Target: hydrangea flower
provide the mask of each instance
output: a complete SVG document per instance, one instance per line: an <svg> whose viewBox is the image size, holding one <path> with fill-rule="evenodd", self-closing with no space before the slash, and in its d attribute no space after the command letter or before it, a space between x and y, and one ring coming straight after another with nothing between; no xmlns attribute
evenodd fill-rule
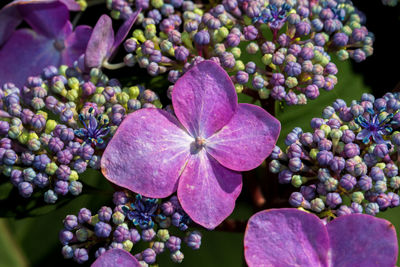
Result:
<svg viewBox="0 0 400 267"><path fill-rule="evenodd" d="M111 249L100 256L92 265L92 267L101 267L120 266L139 267L141 266L135 257L134 257L128 252L122 249Z"/></svg>
<svg viewBox="0 0 400 267"><path fill-rule="evenodd" d="M357 214L349 215L338 218L324 225L322 221L314 215L295 209L273 209L259 212L251 217L248 223L244 239L245 257L247 263L250 267L271 266L330 266L334 267L367 266L396 266L398 247L395 227L388 221L367 215Z"/></svg>
<svg viewBox="0 0 400 267"><path fill-rule="evenodd" d="M45 3L39 2L27 3L18 5L18 13L31 28L24 28L14 31L0 49L0 84L7 82L12 82L18 86L22 86L26 79L32 75L37 75L41 73L42 69L50 65L60 66L62 63L71 66L85 50L92 31L91 27L84 25L80 25L73 30L72 24L69 20L69 11L66 5L58 1L56 2ZM6 10L2 12L13 12ZM9 35L9 33L4 34Z"/></svg>
<svg viewBox="0 0 400 267"><path fill-rule="evenodd" d="M197 223L209 229L214 228L233 211L236 199L241 191L242 184L240 171L250 170L258 166L271 152L280 132L280 122L258 106L247 104L237 104L237 97L234 86L225 71L217 64L211 61L205 61L196 65L177 81L172 92L172 102L177 119L166 111L158 109L148 109L127 116L106 148L101 161L102 171L106 178L112 182L147 197L156 198L165 198L176 191L184 211Z"/></svg>

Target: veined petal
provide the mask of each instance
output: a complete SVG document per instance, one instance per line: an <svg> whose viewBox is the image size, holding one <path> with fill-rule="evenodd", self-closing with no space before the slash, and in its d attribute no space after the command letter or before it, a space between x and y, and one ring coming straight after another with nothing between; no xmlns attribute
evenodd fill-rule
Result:
<svg viewBox="0 0 400 267"><path fill-rule="evenodd" d="M18 9L26 22L31 26L34 31L50 38L55 39L61 35L63 37L70 33L63 34L66 29L65 26L69 21L69 11L67 7L63 3L56 1L58 2L42 3L26 4L22 4L18 5Z"/></svg>
<svg viewBox="0 0 400 267"><path fill-rule="evenodd" d="M72 66L73 62L78 59L80 55L84 54L90 37L92 32L92 28L89 26L85 25L81 25L77 27L76 27L74 32L68 36L68 37L65 41L66 48L64 52L63 53L63 64L67 64L68 66Z"/></svg>
<svg viewBox="0 0 400 267"><path fill-rule="evenodd" d="M135 267L139 267L141 266L137 260L133 255L126 251L122 249L112 249L107 251L98 258L96 260L91 266L92 267L109 267L118 266Z"/></svg>
<svg viewBox="0 0 400 267"><path fill-rule="evenodd" d="M227 124L231 119L235 113L237 108L237 95L233 84L225 70L213 61L203 61L193 67L188 71L178 80L174 86L172 94L172 101L175 113L179 120L194 137L200 136L206 138L210 136Z"/></svg>
<svg viewBox="0 0 400 267"><path fill-rule="evenodd" d="M375 266L390 267L396 265L398 250L398 243L394 226L388 221L365 214L353 214L342 216L330 222L327 226L332 252L332 266L337 267L368 266Z"/></svg>
<svg viewBox="0 0 400 267"><path fill-rule="evenodd" d="M95 67L100 67L105 59L110 55L112 47L114 43L114 32L112 26L112 21L110 17L106 15L102 15L96 24L94 28L91 36L88 42L85 54L85 62L86 66L90 68Z"/></svg>
<svg viewBox="0 0 400 267"><path fill-rule="evenodd" d="M137 18L140 13L141 9L139 9L130 16L123 24L118 30L117 35L116 33L115 39L112 50L111 54L113 54L126 37L131 29Z"/></svg>
<svg viewBox="0 0 400 267"><path fill-rule="evenodd" d="M8 39L15 30L18 25L22 22L22 18L19 13L19 12L15 6L14 7L7 5L0 10L0 22L1 20L0 27L0 47L4 42L8 40Z"/></svg>
<svg viewBox="0 0 400 267"><path fill-rule="evenodd" d="M44 67L46 67L50 65L59 66L61 62L61 54L55 49L53 40L48 39L45 37L36 33L29 29L20 29L22 30L17 30L0 50L0 84L7 82L12 82L19 86L24 85L28 77L34 75L39 75Z"/></svg>
<svg viewBox="0 0 400 267"><path fill-rule="evenodd" d="M263 109L257 106L249 104L239 104L237 111L229 123L222 128L219 132L207 139L206 148L207 152L215 158L219 163L228 168L237 171L245 171L250 170L260 165L265 158L271 153L279 136L281 127L279 121Z"/></svg>
<svg viewBox="0 0 400 267"><path fill-rule="evenodd" d="M359 140L369 140L370 136L371 138L372 132L367 129L363 129L362 131L357 134L356 139Z"/></svg>
<svg viewBox="0 0 400 267"><path fill-rule="evenodd" d="M170 195L177 190L177 182L180 175L190 154L190 146L193 140L182 127L177 119L164 110L152 108L147 108L134 112L126 117L109 143L102 157L101 162L102 171L105 177L110 181L122 187L151 198L162 198Z"/></svg>
<svg viewBox="0 0 400 267"><path fill-rule="evenodd" d="M203 150L195 154L192 154L180 178L178 190L178 198L183 208L193 221L209 229L213 229L232 213L235 206L235 202L241 191L242 185L242 178L240 173L232 171L224 167Z"/></svg>
<svg viewBox="0 0 400 267"><path fill-rule="evenodd" d="M259 212L252 216L249 220L244 238L245 259L249 267L254 267L273 266L277 267L298 266L308 266L312 267L321 266L327 266L329 243L328 234L326 228L318 217L312 214L295 209L287 208L281 209L272 209Z"/></svg>

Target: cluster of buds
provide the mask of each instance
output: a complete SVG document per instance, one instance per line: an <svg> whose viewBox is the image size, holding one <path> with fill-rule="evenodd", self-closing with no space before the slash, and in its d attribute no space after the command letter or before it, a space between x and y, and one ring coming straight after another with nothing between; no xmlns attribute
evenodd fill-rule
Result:
<svg viewBox="0 0 400 267"><path fill-rule="evenodd" d="M189 247L196 250L200 248L201 242L201 233L197 231L188 231L191 221L182 209L176 196L171 197L170 199L162 202L158 199L152 199L143 197L139 195L134 196L122 191L114 193L113 201L115 205L114 209L104 206L94 215L87 209L83 208L79 211L78 216L72 215L67 215L63 222L64 224L64 229L60 231L60 240L63 245L62 253L65 258L73 258L77 263L82 263L88 260L91 252L97 258L109 249L119 248L133 253L136 249L135 244L140 243L148 243L148 248L134 255L140 262L144 266L155 264L157 255L169 250L171 260L176 263L182 263L184 256L180 249L182 241ZM168 229L171 227L179 229L178 234L182 237L171 235Z"/></svg>
<svg viewBox="0 0 400 267"><path fill-rule="evenodd" d="M285 139L286 148L285 152L276 146L271 156L270 170L274 173L279 173L279 182L285 184L290 183L300 190L291 194L289 201L292 206L299 207L312 211L323 217L339 216L352 213L365 213L373 215L390 207L395 207L400 205L398 192L400 185L400 178L398 170L400 147L400 134L398 130L400 126L400 95L388 93L381 98L375 99L371 94L363 94L361 101L353 101L349 107L343 100L338 99L332 105L325 108L321 118L315 118L310 122L314 132L304 132L299 128L295 128Z"/></svg>
<svg viewBox="0 0 400 267"><path fill-rule="evenodd" d="M348 1L244 1L228 0L205 12L201 7L190 1L172 1L168 4L161 1L152 1L151 5L145 1L140 1L139 7L143 9L137 20L143 29L136 29L124 45L126 51L125 62L128 66L133 66L137 63L141 68L146 68L149 74L153 76L168 72L168 80L173 83L194 64L198 63L205 59L210 59L220 64L230 75L238 92L255 89L263 100L271 96L278 101L285 101L288 105L306 104L308 99L316 99L319 95L319 89L332 90L337 82L336 75L337 69L329 54L336 53L340 59L344 60L350 57L359 62L372 54L373 35L363 25L365 17Z"/></svg>
<svg viewBox="0 0 400 267"><path fill-rule="evenodd" d="M108 78L97 69L92 69L89 75L85 75L72 68L61 66L60 68L50 67L44 69L42 75L37 77L29 77L25 86L18 88L13 84L7 82L0 90L0 158L2 174L8 177L13 185L18 187L20 195L28 199L36 189L44 192L44 202L54 204L60 195L65 195L69 193L75 196L80 194L82 190L82 183L78 181L80 174L86 171L87 167L98 169L102 152L107 142L123 119L128 113L144 107L153 107L161 105L156 94L150 90L146 90L141 86L135 86L121 89L120 84L117 80Z"/></svg>

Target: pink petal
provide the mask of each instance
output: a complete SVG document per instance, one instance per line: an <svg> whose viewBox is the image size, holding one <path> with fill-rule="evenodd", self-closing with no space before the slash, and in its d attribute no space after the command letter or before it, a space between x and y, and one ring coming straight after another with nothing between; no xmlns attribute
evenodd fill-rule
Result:
<svg viewBox="0 0 400 267"><path fill-rule="evenodd" d="M0 84L7 82L12 82L19 86L24 85L28 77L34 75L39 75L44 67L51 65L59 66L61 62L61 57L59 52L55 48L52 41L43 36L37 34L31 30L27 29L22 29L16 31L0 50Z"/></svg>
<svg viewBox="0 0 400 267"><path fill-rule="evenodd" d="M235 206L235 202L241 191L242 185L242 179L241 174L225 168L203 150L195 154L192 154L180 178L178 190L178 198L183 208L193 221L203 226L208 229L213 229L232 213Z"/></svg>
<svg viewBox="0 0 400 267"><path fill-rule="evenodd" d="M86 66L90 68L95 67L100 67L105 59L107 59L111 52L112 47L114 42L114 32L112 26L112 21L110 17L106 15L102 15L94 27L93 32L88 42L85 54L85 62Z"/></svg>
<svg viewBox="0 0 400 267"><path fill-rule="evenodd" d="M115 37L115 39L112 50L112 54L116 50L126 37L131 29L137 18L140 13L141 9L139 9L130 16L123 24L119 29Z"/></svg>
<svg viewBox="0 0 400 267"><path fill-rule="evenodd" d="M175 84L172 94L172 100L175 113L179 120L193 136L207 138L227 124L236 112L237 104L237 97L233 83L223 68L214 62L207 60L196 65L184 74Z"/></svg>
<svg viewBox="0 0 400 267"><path fill-rule="evenodd" d="M147 197L158 198L166 197L176 191L178 178L190 154L190 145L194 140L182 128L177 119L164 110L148 108L134 112L126 117L109 143L102 157L101 162L102 171L105 177L111 182Z"/></svg>
<svg viewBox="0 0 400 267"><path fill-rule="evenodd" d="M344 267L361 266L374 266L391 267L396 265L398 250L398 246L395 228L389 221L364 214L353 214L340 217L327 224L327 228L330 240L332 251L332 266Z"/></svg>
<svg viewBox="0 0 400 267"><path fill-rule="evenodd" d="M276 267L299 266L307 266L311 267L318 266L328 266L327 261L329 245L329 239L325 226L317 216L295 209L285 208L283 209L272 209L259 212L252 216L249 220L245 234L244 241L245 257L247 264L251 267L272 266Z"/></svg>
<svg viewBox="0 0 400 267"><path fill-rule="evenodd" d="M68 36L68 37L65 41L66 49L63 54L63 64L66 64L70 66L74 63L74 61L78 59L80 55L84 54L90 37L92 32L92 28L90 26L84 25L79 25L81 26L76 27L74 32Z"/></svg>
<svg viewBox="0 0 400 267"><path fill-rule="evenodd" d="M70 33L64 34L65 26L68 21L69 23L69 10L63 3L59 2L52 2L48 3L22 4L18 5L18 9L26 22L31 26L34 31L41 34L51 38L56 38L60 36L65 36Z"/></svg>
<svg viewBox="0 0 400 267"><path fill-rule="evenodd" d="M92 267L112 267L116 266L133 267L139 267L141 266L135 257L128 252L124 250L120 249L112 249L107 251L98 258L96 260L91 266Z"/></svg>
<svg viewBox="0 0 400 267"><path fill-rule="evenodd" d="M260 165L271 152L279 136L281 126L279 121L263 109L257 106L249 104L239 104L237 111L229 123L222 128L219 132L207 139L206 149L217 161L227 168L237 171L245 171L250 170Z"/></svg>

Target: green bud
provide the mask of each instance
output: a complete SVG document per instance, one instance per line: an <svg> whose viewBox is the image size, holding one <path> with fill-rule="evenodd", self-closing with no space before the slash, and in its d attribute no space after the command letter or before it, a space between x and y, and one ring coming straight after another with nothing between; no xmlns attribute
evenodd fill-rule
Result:
<svg viewBox="0 0 400 267"><path fill-rule="evenodd" d="M234 69L235 71L244 70L245 68L245 64L242 62L244 61L238 60L235 61L235 65Z"/></svg>
<svg viewBox="0 0 400 267"><path fill-rule="evenodd" d="M94 226L100 221L98 217L98 214L97 214L93 216L92 215L89 223Z"/></svg>
<svg viewBox="0 0 400 267"><path fill-rule="evenodd" d="M160 100L158 99L152 102L152 104L156 106L158 108L162 108L162 104Z"/></svg>
<svg viewBox="0 0 400 267"><path fill-rule="evenodd" d="M352 34L352 30L348 25L345 25L344 27L343 25L342 32L349 36Z"/></svg>
<svg viewBox="0 0 400 267"><path fill-rule="evenodd" d="M86 1L84 0L76 0L76 1L80 7L81 12L82 11L85 11L88 5Z"/></svg>
<svg viewBox="0 0 400 267"><path fill-rule="evenodd" d="M236 59L240 58L241 56L241 49L239 47L235 47L231 49L231 52L235 58Z"/></svg>
<svg viewBox="0 0 400 267"><path fill-rule="evenodd" d="M28 139L27 145L29 150L33 151L37 151L40 150L41 146L40 140L39 139L35 139L33 138L29 140Z"/></svg>
<svg viewBox="0 0 400 267"><path fill-rule="evenodd" d="M76 90L80 89L79 88L79 81L76 77L72 77L68 79L68 85L71 89Z"/></svg>
<svg viewBox="0 0 400 267"><path fill-rule="evenodd" d="M158 229L157 236L160 240L160 241L165 242L169 239L170 235L169 236L169 231L166 229L160 229L159 231Z"/></svg>
<svg viewBox="0 0 400 267"><path fill-rule="evenodd" d="M71 181L75 181L79 179L79 175L78 174L75 170L71 170L71 172L68 180L71 182Z"/></svg>
<svg viewBox="0 0 400 267"><path fill-rule="evenodd" d="M235 84L235 89L238 94L242 92L243 90L243 85L239 84Z"/></svg>
<svg viewBox="0 0 400 267"><path fill-rule="evenodd" d="M357 21L353 21L349 23L350 28L354 30L354 29L358 29L362 27L361 26L360 23L356 22Z"/></svg>
<svg viewBox="0 0 400 267"><path fill-rule="evenodd" d="M264 54L262 58L261 57L262 62L264 65L268 65L272 63L272 56L273 58L272 54Z"/></svg>
<svg viewBox="0 0 400 267"><path fill-rule="evenodd" d="M129 95L127 93L123 92L119 93L121 94L117 94L117 101L122 105L128 104L127 103L129 100Z"/></svg>
<svg viewBox="0 0 400 267"><path fill-rule="evenodd" d="M350 128L346 125L342 125L339 129L343 132L344 131L349 129Z"/></svg>
<svg viewBox="0 0 400 267"><path fill-rule="evenodd" d="M269 90L265 88L262 88L258 90L258 92L260 99L266 99L268 98L270 94L270 90Z"/></svg>
<svg viewBox="0 0 400 267"><path fill-rule="evenodd" d="M341 138L343 134L343 132L341 130L337 129L332 129L330 133L330 136L332 140L335 139L337 140Z"/></svg>
<svg viewBox="0 0 400 267"><path fill-rule="evenodd" d="M18 126L12 125L14 126L11 126L8 132L8 136L13 139L16 139L21 133L20 127Z"/></svg>
<svg viewBox="0 0 400 267"><path fill-rule="evenodd" d="M122 242L123 245L123 249L129 252L132 250L133 246L133 242L130 240L124 240L126 241Z"/></svg>
<svg viewBox="0 0 400 267"><path fill-rule="evenodd" d="M299 188L302 184L303 183L302 178L300 175L293 175L292 178L291 183L294 187Z"/></svg>
<svg viewBox="0 0 400 267"><path fill-rule="evenodd" d="M22 144L26 144L28 142L29 138L29 133L25 130L23 130L19 136L18 135L17 140Z"/></svg>
<svg viewBox="0 0 400 267"><path fill-rule="evenodd" d="M141 42L145 42L146 40L146 39L142 30L138 29L136 29L132 34L132 36Z"/></svg>
<svg viewBox="0 0 400 267"><path fill-rule="evenodd" d="M148 24L147 26L146 24L145 31L145 36L147 39L151 39L156 36L157 30L156 31L156 26L153 24Z"/></svg>
<svg viewBox="0 0 400 267"><path fill-rule="evenodd" d="M55 82L51 87L52 91L57 94L61 93L61 91L65 89L64 83L61 81L59 80Z"/></svg>
<svg viewBox="0 0 400 267"><path fill-rule="evenodd" d="M169 41L167 40L163 40L160 44L160 48L162 52L166 53L167 52L173 48L173 44Z"/></svg>
<svg viewBox="0 0 400 267"><path fill-rule="evenodd" d="M385 169L386 165L384 162L380 162L380 163L375 164L375 166L383 170Z"/></svg>
<svg viewBox="0 0 400 267"><path fill-rule="evenodd" d="M360 17L357 13L353 13L352 15L351 13L349 20L353 22L353 21L356 22L360 23L361 22L361 18Z"/></svg>
<svg viewBox="0 0 400 267"><path fill-rule="evenodd" d="M52 162L46 165L46 169L45 170L46 174L51 175L52 175L57 171L58 167L56 163Z"/></svg>
<svg viewBox="0 0 400 267"><path fill-rule="evenodd" d="M368 45L365 46L361 49L365 52L366 56L371 56L373 53L373 47Z"/></svg>
<svg viewBox="0 0 400 267"><path fill-rule="evenodd" d="M8 177L10 176L13 169L13 168L12 166L4 165L2 171L3 175L4 175Z"/></svg>
<svg viewBox="0 0 400 267"><path fill-rule="evenodd" d="M306 42L308 43L304 44L304 47L313 49L314 48L314 44L311 42ZM327 38L326 41L329 39L329 35L328 37L325 33L321 33L324 35L324 38Z"/></svg>
<svg viewBox="0 0 400 267"><path fill-rule="evenodd" d="M49 134L54 130L57 125L57 122L54 120L47 120L46 123L45 132Z"/></svg>
<svg viewBox="0 0 400 267"><path fill-rule="evenodd" d="M257 43L254 42L250 42L246 47L246 52L250 54L256 54L259 50L259 45L258 47Z"/></svg>
<svg viewBox="0 0 400 267"><path fill-rule="evenodd" d="M119 11L115 10L111 10L110 14L113 19L118 20L120 17L121 13Z"/></svg>
<svg viewBox="0 0 400 267"><path fill-rule="evenodd" d="M203 16L204 13L202 9L196 7L193 11L194 13L200 16Z"/></svg>
<svg viewBox="0 0 400 267"><path fill-rule="evenodd" d="M223 26L221 27L217 30L218 34L219 37L223 39L224 39L228 36L229 32L229 30L225 27Z"/></svg>
<svg viewBox="0 0 400 267"><path fill-rule="evenodd" d="M195 49L194 48L192 44L192 39L191 34L195 35L194 34L194 33L189 34L188 32L183 32L181 35L181 39L182 41L185 45L187 49L191 50Z"/></svg>
<svg viewBox="0 0 400 267"><path fill-rule="evenodd" d="M154 8L159 9L163 6L164 3L163 0L151 0L151 4Z"/></svg>
<svg viewBox="0 0 400 267"><path fill-rule="evenodd" d="M114 213L113 212L112 219L114 224L118 225L123 223L125 219L125 215L122 213L118 211Z"/></svg>
<svg viewBox="0 0 400 267"><path fill-rule="evenodd" d="M96 104L101 105L105 104L106 102L105 96L101 94L94 94L91 99L91 101L95 102Z"/></svg>
<svg viewBox="0 0 400 267"><path fill-rule="evenodd" d="M325 136L329 136L329 135L331 131L331 130L330 126L329 126L325 124L324 124L320 126L320 129L324 131L325 132Z"/></svg>
<svg viewBox="0 0 400 267"><path fill-rule="evenodd" d="M316 157L317 155L320 151L318 149L314 148L312 149L311 149L309 154L312 159L315 160L316 160Z"/></svg>
<svg viewBox="0 0 400 267"><path fill-rule="evenodd" d="M68 91L65 97L70 101L76 101L74 100L78 99L79 95L78 94L78 90L72 89L74 90L68 90Z"/></svg>
<svg viewBox="0 0 400 267"><path fill-rule="evenodd" d="M76 238L81 242L85 242L87 240L88 236L88 232L86 228L81 228L76 231Z"/></svg>
<svg viewBox="0 0 400 267"><path fill-rule="evenodd" d="M289 88L293 88L297 86L298 84L297 78L295 77L288 77L285 82L285 85Z"/></svg>
<svg viewBox="0 0 400 267"><path fill-rule="evenodd" d="M350 130L355 131L356 131L361 128L360 127L353 119L352 121L350 121L348 125Z"/></svg>
<svg viewBox="0 0 400 267"><path fill-rule="evenodd" d="M314 51L314 60L317 62L321 62L323 60L323 56L321 52L317 51Z"/></svg>
<svg viewBox="0 0 400 267"><path fill-rule="evenodd" d="M63 76L66 76L66 71L68 68L68 66L66 65L61 65L59 68L59 74Z"/></svg>
<svg viewBox="0 0 400 267"><path fill-rule="evenodd" d="M360 204L362 204L360 203L364 200L364 196L362 192L356 191L358 192L354 192L352 195L352 201L357 203Z"/></svg>
<svg viewBox="0 0 400 267"><path fill-rule="evenodd" d="M218 30L214 30L211 34L211 37L214 43L218 43L223 41L224 38L223 38L218 34Z"/></svg>
<svg viewBox="0 0 400 267"><path fill-rule="evenodd" d="M128 92L130 99L135 99L139 96L140 92L140 90L138 86L132 86L128 88Z"/></svg>

